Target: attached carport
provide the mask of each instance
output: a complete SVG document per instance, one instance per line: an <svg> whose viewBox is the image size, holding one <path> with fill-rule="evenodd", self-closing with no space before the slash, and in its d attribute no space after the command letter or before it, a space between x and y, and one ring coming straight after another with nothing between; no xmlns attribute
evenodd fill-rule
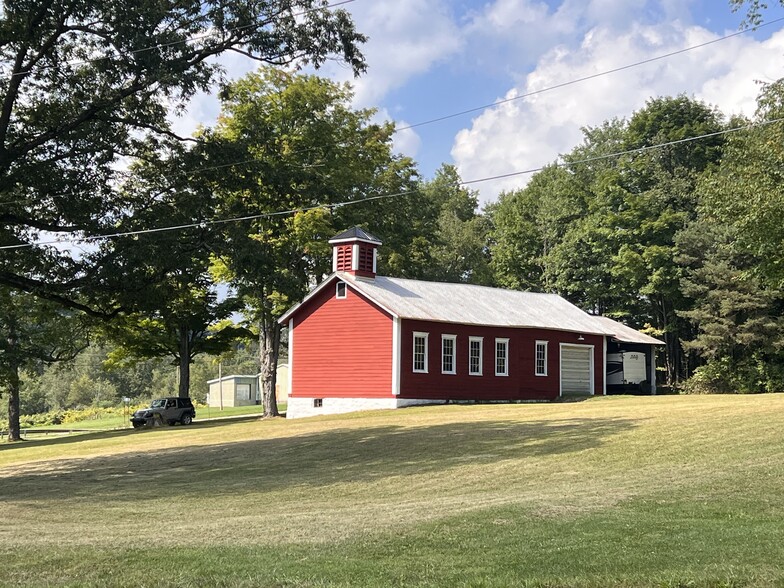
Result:
<svg viewBox="0 0 784 588"><path fill-rule="evenodd" d="M608 381L608 373L607 356L625 352L636 352L645 354L646 367L648 378L644 386L639 385L629 386L623 385L615 386L607 384L607 394L632 393L645 393L656 394L656 374L655 351L656 347L666 344L664 342L640 332L608 317L594 317L599 320L608 333L613 333L607 336L605 356L605 381Z"/></svg>

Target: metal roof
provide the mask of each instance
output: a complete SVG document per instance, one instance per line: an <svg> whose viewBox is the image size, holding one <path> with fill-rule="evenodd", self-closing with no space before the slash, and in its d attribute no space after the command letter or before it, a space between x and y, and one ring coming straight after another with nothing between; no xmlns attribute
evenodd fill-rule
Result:
<svg viewBox="0 0 784 588"><path fill-rule="evenodd" d="M554 329L595 334L607 334L601 325L590 316L558 295L527 292L458 283L443 283L376 276L374 281L357 279L350 275L340 275L357 290L401 318L489 326L503 326Z"/></svg>
<svg viewBox="0 0 784 588"><path fill-rule="evenodd" d="M608 317L602 316L593 317L604 324L606 329L612 332L613 337L619 341L624 342L657 345L662 345L666 344L662 341L638 331L633 328L623 324Z"/></svg>
<svg viewBox="0 0 784 588"><path fill-rule="evenodd" d="M359 227L355 226L335 236L327 242L332 243L351 240L360 240L378 244L382 244L381 240Z"/></svg>
<svg viewBox="0 0 784 588"><path fill-rule="evenodd" d="M537 328L609 336L625 342L652 344L663 343L609 318L590 315L557 294L536 293L457 283L444 283L377 276L373 279L364 279L341 271L333 274L307 295L303 301L289 310L278 321L285 323L297 309L329 284L340 279L392 315L400 318L482 326Z"/></svg>

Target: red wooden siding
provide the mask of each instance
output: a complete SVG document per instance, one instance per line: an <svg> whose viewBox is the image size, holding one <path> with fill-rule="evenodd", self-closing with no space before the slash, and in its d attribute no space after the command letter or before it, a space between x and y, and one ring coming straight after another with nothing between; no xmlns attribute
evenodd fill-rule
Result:
<svg viewBox="0 0 784 588"><path fill-rule="evenodd" d="M392 336L393 322L391 316L347 286L345 299L335 299L335 286L332 282L294 315L294 337L292 369L292 390L288 393L293 397L392 397Z"/></svg>
<svg viewBox="0 0 784 588"><path fill-rule="evenodd" d="M604 369L603 336L583 335L584 341L578 341L578 334L551 330L469 326L421 321L403 320L401 331L401 398L480 400L554 399L560 395L560 343L594 345L594 394L599 395L603 393ZM428 333L428 373L413 373L413 335L414 331ZM441 374L441 334L456 335L455 375ZM468 375L469 337L482 337L482 376ZM509 339L508 354L508 376L495 376L495 338ZM535 346L537 340L548 342L547 376L535 376Z"/></svg>

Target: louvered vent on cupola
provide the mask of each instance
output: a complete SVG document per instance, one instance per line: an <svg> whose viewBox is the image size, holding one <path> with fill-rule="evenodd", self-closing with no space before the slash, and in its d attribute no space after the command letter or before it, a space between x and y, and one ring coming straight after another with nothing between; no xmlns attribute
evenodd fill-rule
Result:
<svg viewBox="0 0 784 588"><path fill-rule="evenodd" d="M377 249L382 244L380 240L360 227L354 227L341 233L330 239L329 243L333 245L333 271L347 272L360 277L375 278L377 259Z"/></svg>

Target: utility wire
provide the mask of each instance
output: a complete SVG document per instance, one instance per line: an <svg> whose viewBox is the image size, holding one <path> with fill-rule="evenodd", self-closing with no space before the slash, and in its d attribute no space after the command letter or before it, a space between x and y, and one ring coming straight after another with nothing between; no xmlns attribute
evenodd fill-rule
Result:
<svg viewBox="0 0 784 588"><path fill-rule="evenodd" d="M503 104L523 99L528 97L558 89L603 76L633 68L694 50L738 36L757 29L784 21L784 16L755 27L750 27L734 33L695 45L657 56L640 61L571 80L544 88L528 92L514 97L498 100L494 102L446 115L412 124L396 128L395 133L447 120Z"/></svg>
<svg viewBox="0 0 784 588"><path fill-rule="evenodd" d="M661 55L601 72L578 78L513 97L458 112L400 127L396 127L392 133L395 133L447 120L535 95L570 86L579 83L660 60L707 46L722 41L768 26L784 21L783 17L749 28L699 44ZM186 172L186 174L197 174L235 166L253 164L257 160L246 160L198 168ZM329 5L324 8L331 8L356 1L354 0L344 0ZM0 202L0 206L26 202L26 199L13 201ZM168 45L157 45L150 47L139 49L131 53L140 52ZM92 61L109 58L103 57ZM478 182L485 180L474 180ZM88 61L78 63L88 63ZM310 11L301 13L305 14Z"/></svg>
<svg viewBox="0 0 784 588"><path fill-rule="evenodd" d="M497 101L480 106L405 126L395 128L393 134L399 132L447 120L496 106L565 87L614 73L643 65L697 49L735 37L757 29L784 21L784 16L777 19L764 23L756 27L750 27L743 30L699 44L647 59L571 80L536 90L517 96ZM185 172L189 174L196 174L231 167L255 163L256 159L240 161L198 168ZM329 8L346 4L356 0L346 0L326 6ZM23 199L18 201L0 202L0 206L24 202ZM140 49L136 51L143 51L146 49Z"/></svg>
<svg viewBox="0 0 784 588"><path fill-rule="evenodd" d="M305 207L237 217L132 231L124 231L108 234L48 241L36 243L29 243L5 246L0 246L0 250L9 250L26 248L37 246L82 242L89 242L120 237L180 230L190 228L202 228L236 222L281 216L319 209L327 209L359 204L376 200L400 197L417 193L419 190L407 190L393 193L371 196L357 200L345 201L339 203L321 204ZM613 153L572 161L560 163L556 161L555 165L566 167L618 157L625 155L637 154L666 147L700 140L758 127L762 127L777 123L784 122L784 117L763 121L705 134ZM513 172L458 182L457 184L462 186L534 173L544 170L546 165Z"/></svg>

